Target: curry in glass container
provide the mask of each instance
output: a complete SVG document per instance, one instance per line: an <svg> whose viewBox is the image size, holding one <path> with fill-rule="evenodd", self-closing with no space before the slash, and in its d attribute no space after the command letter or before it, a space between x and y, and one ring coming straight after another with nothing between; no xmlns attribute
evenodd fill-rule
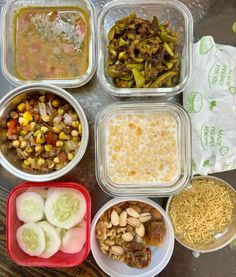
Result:
<svg viewBox="0 0 236 277"><path fill-rule="evenodd" d="M63 79L74 79L86 73L88 68L89 42L89 16L86 11L78 7L27 7L20 10L16 15L14 20L15 36L15 67L18 77L23 80Z"/></svg>

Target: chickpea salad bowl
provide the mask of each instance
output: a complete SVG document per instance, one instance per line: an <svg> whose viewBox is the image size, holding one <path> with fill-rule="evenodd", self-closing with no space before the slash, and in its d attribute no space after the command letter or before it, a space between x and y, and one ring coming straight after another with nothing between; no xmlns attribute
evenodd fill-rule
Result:
<svg viewBox="0 0 236 277"><path fill-rule="evenodd" d="M0 156L3 166L17 177L27 180L44 181L52 180L65 174L74 167L82 158L85 152L88 141L88 125L86 117L79 103L68 93L63 89L50 85L27 85L19 87L10 92L0 101L0 117L1 121L0 140Z"/></svg>

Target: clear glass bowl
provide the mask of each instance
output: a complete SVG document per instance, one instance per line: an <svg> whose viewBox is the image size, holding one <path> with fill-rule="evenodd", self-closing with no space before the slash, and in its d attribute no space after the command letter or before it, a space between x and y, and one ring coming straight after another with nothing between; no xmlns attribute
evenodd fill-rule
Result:
<svg viewBox="0 0 236 277"><path fill-rule="evenodd" d="M190 120L188 114L180 105L166 102L130 102L126 103L116 103L108 106L101 110L96 119L95 126L95 139L96 177L99 184L104 191L109 194L115 196L148 196L152 197L159 196L167 196L175 194L185 187L191 177L191 131ZM134 182L118 181L110 175L108 163L111 161L111 153L109 153L112 149L108 149L109 139L107 134L111 117L116 116L128 114L128 115L132 114L140 116L150 114L152 115L160 112L162 114L170 115L175 123L175 137L176 145L175 160L177 167L175 173L169 181L162 182L156 177L151 181L143 181L146 177L142 177L142 182L131 180ZM155 162L151 164L153 168L157 165ZM137 167L141 168L140 160ZM140 152L134 153L138 156ZM125 125L130 126L129 121L128 123ZM150 136L148 135L147 140L149 140ZM147 132L148 128L143 130ZM135 159L130 162L136 162ZM146 143L143 147L147 147ZM135 167L136 173L138 169ZM164 164L164 167L169 165Z"/></svg>
<svg viewBox="0 0 236 277"><path fill-rule="evenodd" d="M192 54L193 32L193 22L191 14L187 7L181 2L174 0L165 1L161 0L147 0L143 1L129 0L114 0L104 6L98 17L98 42L97 46L98 60L98 70L97 72L98 78L102 86L110 93L115 96L172 96L177 94L184 90L190 80L192 69ZM107 66L108 52L107 48L108 44L108 32L118 19L119 20L132 13L135 13L142 18L152 19L156 15L161 22L169 21L171 29L173 26L179 34L179 39L181 48L180 53L182 57L181 62L181 71L179 83L174 87L152 88L119 88L115 87L112 78L108 76L108 70Z"/></svg>
<svg viewBox="0 0 236 277"><path fill-rule="evenodd" d="M3 74L4 74L8 81L16 85L20 85L32 83L42 83L53 84L65 88L69 88L78 87L83 85L89 81L92 77L94 73L96 68L95 47L95 10L92 4L89 0L64 0L60 1L50 0L37 1L25 0L9 0L2 9L1 14L1 22L2 58L2 62L1 62ZM32 80L23 80L18 78L16 72L14 65L15 61L14 30L14 19L15 15L20 9L26 7L79 7L86 11L89 15L90 32L89 43L89 61L88 68L86 73L74 79L54 79Z"/></svg>
<svg viewBox="0 0 236 277"><path fill-rule="evenodd" d="M184 238L182 236L175 234L175 237L178 242L188 249L193 251L196 255L197 258L199 253L207 253L219 250L229 244L235 239L236 239L236 202L234 202L234 215L232 219L232 223L223 231L214 235L215 236L215 240L204 244L202 242L202 247L196 248L195 248L188 244ZM223 186L230 189L236 196L236 192L235 190L230 184L223 180L214 176L196 176L191 179L194 180L199 180L206 179L216 181L220 183ZM167 204L166 209L167 214L170 216L170 207L173 197L169 197ZM185 189L187 190L191 190L193 188L191 183L189 182Z"/></svg>

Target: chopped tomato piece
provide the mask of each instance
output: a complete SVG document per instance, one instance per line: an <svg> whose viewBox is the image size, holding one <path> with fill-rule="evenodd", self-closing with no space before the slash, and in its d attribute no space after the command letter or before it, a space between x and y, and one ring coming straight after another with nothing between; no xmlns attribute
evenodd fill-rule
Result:
<svg viewBox="0 0 236 277"><path fill-rule="evenodd" d="M45 135L45 139L47 144L52 144L50 145L56 146L56 142L58 137L54 132L50 131Z"/></svg>
<svg viewBox="0 0 236 277"><path fill-rule="evenodd" d="M60 163L61 161L62 163L66 161L67 159L67 153L66 152L62 152L58 154L58 158L60 159Z"/></svg>
<svg viewBox="0 0 236 277"><path fill-rule="evenodd" d="M8 128L8 132L7 130L8 135L13 135L17 134L17 124L18 126L17 120L13 119L10 119L9 124L10 122L10 126Z"/></svg>

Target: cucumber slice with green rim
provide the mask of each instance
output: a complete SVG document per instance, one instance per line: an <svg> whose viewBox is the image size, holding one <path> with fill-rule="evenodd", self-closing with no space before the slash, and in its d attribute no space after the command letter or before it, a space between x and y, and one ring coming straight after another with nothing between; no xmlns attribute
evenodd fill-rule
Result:
<svg viewBox="0 0 236 277"><path fill-rule="evenodd" d="M46 221L41 221L43 222L36 223L40 226L44 233L45 239L45 249L41 255L40 256L40 257L45 258L49 258L55 254L60 248L61 244L61 240L55 228L56 227L54 227Z"/></svg>
<svg viewBox="0 0 236 277"><path fill-rule="evenodd" d="M24 222L36 222L42 220L44 216L44 201L43 199L38 193L34 192L25 192L16 198L16 209L17 215L20 220Z"/></svg>
<svg viewBox="0 0 236 277"><path fill-rule="evenodd" d="M26 223L18 228L16 234L17 241L18 243L20 248L27 254L31 256L38 256L42 254L45 248L45 240L44 233L40 226L38 224L34 223Z"/></svg>
<svg viewBox="0 0 236 277"><path fill-rule="evenodd" d="M86 230L82 228L78 227L74 227L76 228L72 228L66 232L66 233L63 237L62 241L62 245L61 250L65 253L72 254L77 253L81 251L86 241Z"/></svg>
<svg viewBox="0 0 236 277"><path fill-rule="evenodd" d="M53 225L63 228L68 230L78 224L84 218L86 211L86 201L83 195L78 190L69 188L56 188L47 195L47 199L45 203L45 207L44 209L47 220Z"/></svg>

